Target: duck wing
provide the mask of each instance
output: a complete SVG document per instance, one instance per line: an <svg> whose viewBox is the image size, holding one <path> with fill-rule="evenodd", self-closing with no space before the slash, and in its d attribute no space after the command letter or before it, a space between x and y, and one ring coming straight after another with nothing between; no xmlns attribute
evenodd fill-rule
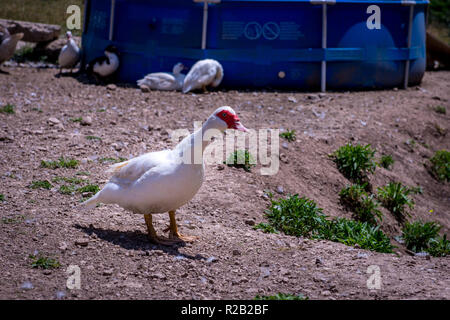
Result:
<svg viewBox="0 0 450 320"><path fill-rule="evenodd" d="M107 172L112 174L110 181L119 184L129 184L134 182L138 180L148 171L166 163L170 160L171 150L162 150L164 151L154 152L148 153L138 157L119 163L112 165Z"/></svg>

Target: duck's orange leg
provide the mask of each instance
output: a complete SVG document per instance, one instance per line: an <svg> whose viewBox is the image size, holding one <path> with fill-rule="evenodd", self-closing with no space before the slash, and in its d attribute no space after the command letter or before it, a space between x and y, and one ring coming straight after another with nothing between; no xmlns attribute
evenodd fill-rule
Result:
<svg viewBox="0 0 450 320"><path fill-rule="evenodd" d="M150 214L144 214L144 218L147 226L148 232L149 240L154 243L164 245L171 245L177 242L171 239L164 238L157 235L152 223L152 215Z"/></svg>
<svg viewBox="0 0 450 320"><path fill-rule="evenodd" d="M199 237L191 236L185 236L179 233L176 222L175 215L175 211L169 211L170 223L169 229L170 231L169 235L169 239L179 242L192 242L198 238Z"/></svg>

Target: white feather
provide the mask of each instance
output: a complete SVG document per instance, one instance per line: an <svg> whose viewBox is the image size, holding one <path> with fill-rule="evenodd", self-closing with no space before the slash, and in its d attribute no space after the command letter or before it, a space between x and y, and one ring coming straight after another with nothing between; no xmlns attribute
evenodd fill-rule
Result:
<svg viewBox="0 0 450 320"><path fill-rule="evenodd" d="M218 61L211 59L197 61L186 76L184 81L183 88L183 93L186 93L192 90L201 89L208 86L216 87L220 85L224 75L223 69L221 65Z"/></svg>

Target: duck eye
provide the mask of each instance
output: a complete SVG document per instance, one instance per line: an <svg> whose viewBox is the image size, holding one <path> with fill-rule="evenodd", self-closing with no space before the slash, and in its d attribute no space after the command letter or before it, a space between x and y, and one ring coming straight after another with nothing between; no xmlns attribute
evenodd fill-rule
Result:
<svg viewBox="0 0 450 320"><path fill-rule="evenodd" d="M222 116L225 117L228 115L225 113L223 113Z"/></svg>

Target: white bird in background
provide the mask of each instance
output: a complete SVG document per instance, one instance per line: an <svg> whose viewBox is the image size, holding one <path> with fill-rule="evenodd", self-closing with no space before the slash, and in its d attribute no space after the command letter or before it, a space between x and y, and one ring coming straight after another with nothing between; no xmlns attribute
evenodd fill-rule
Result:
<svg viewBox="0 0 450 320"><path fill-rule="evenodd" d="M146 222L150 240L156 243L169 245L178 242L193 241L195 237L182 236L178 231L175 218L175 211L193 198L201 186L204 178L204 161L202 156L203 152L210 141L203 141L206 132L212 128L222 132L227 129L234 129L242 131L247 131L240 121L232 107L225 106L217 109L213 112L200 129L182 140L174 149L148 153L121 163L111 166L110 170L112 177L102 190L84 203L89 208L93 208L99 203L114 203L134 213L143 214ZM158 237L152 224L152 214L164 213L168 212L170 217L169 238Z"/></svg>
<svg viewBox="0 0 450 320"><path fill-rule="evenodd" d="M8 29L0 26L0 31L2 31L2 35L0 37L0 65L5 61L6 61L13 57L18 41L23 38L24 34L22 33L18 33L11 35L8 30ZM0 72L5 73L9 73L4 71L0 70Z"/></svg>
<svg viewBox="0 0 450 320"><path fill-rule="evenodd" d="M156 73L151 73L145 76L144 78L137 81L138 86L140 87L143 85L155 90L181 90L183 86L184 78L185 80L186 75L181 73L186 67L181 63L176 63L173 68L173 73L160 72Z"/></svg>
<svg viewBox="0 0 450 320"><path fill-rule="evenodd" d="M209 86L215 87L219 86L223 78L224 74L223 69L221 65L218 61L211 59L207 59L198 61L194 64L186 76L184 81L182 93L186 93L192 90L201 89L206 93L206 87Z"/></svg>
<svg viewBox="0 0 450 320"><path fill-rule="evenodd" d="M113 45L109 45L104 52L105 56L98 57L92 60L87 66L87 73L95 76L97 80L106 78L112 75L116 72L119 67L119 56L118 58L119 53L117 48Z"/></svg>
<svg viewBox="0 0 450 320"><path fill-rule="evenodd" d="M60 67L60 74L62 73L62 69L65 68L71 69L71 73L72 73L72 69L78 62L80 58L80 50L73 38L71 32L67 31L66 35L67 39L67 43L62 48L58 57L58 63Z"/></svg>

